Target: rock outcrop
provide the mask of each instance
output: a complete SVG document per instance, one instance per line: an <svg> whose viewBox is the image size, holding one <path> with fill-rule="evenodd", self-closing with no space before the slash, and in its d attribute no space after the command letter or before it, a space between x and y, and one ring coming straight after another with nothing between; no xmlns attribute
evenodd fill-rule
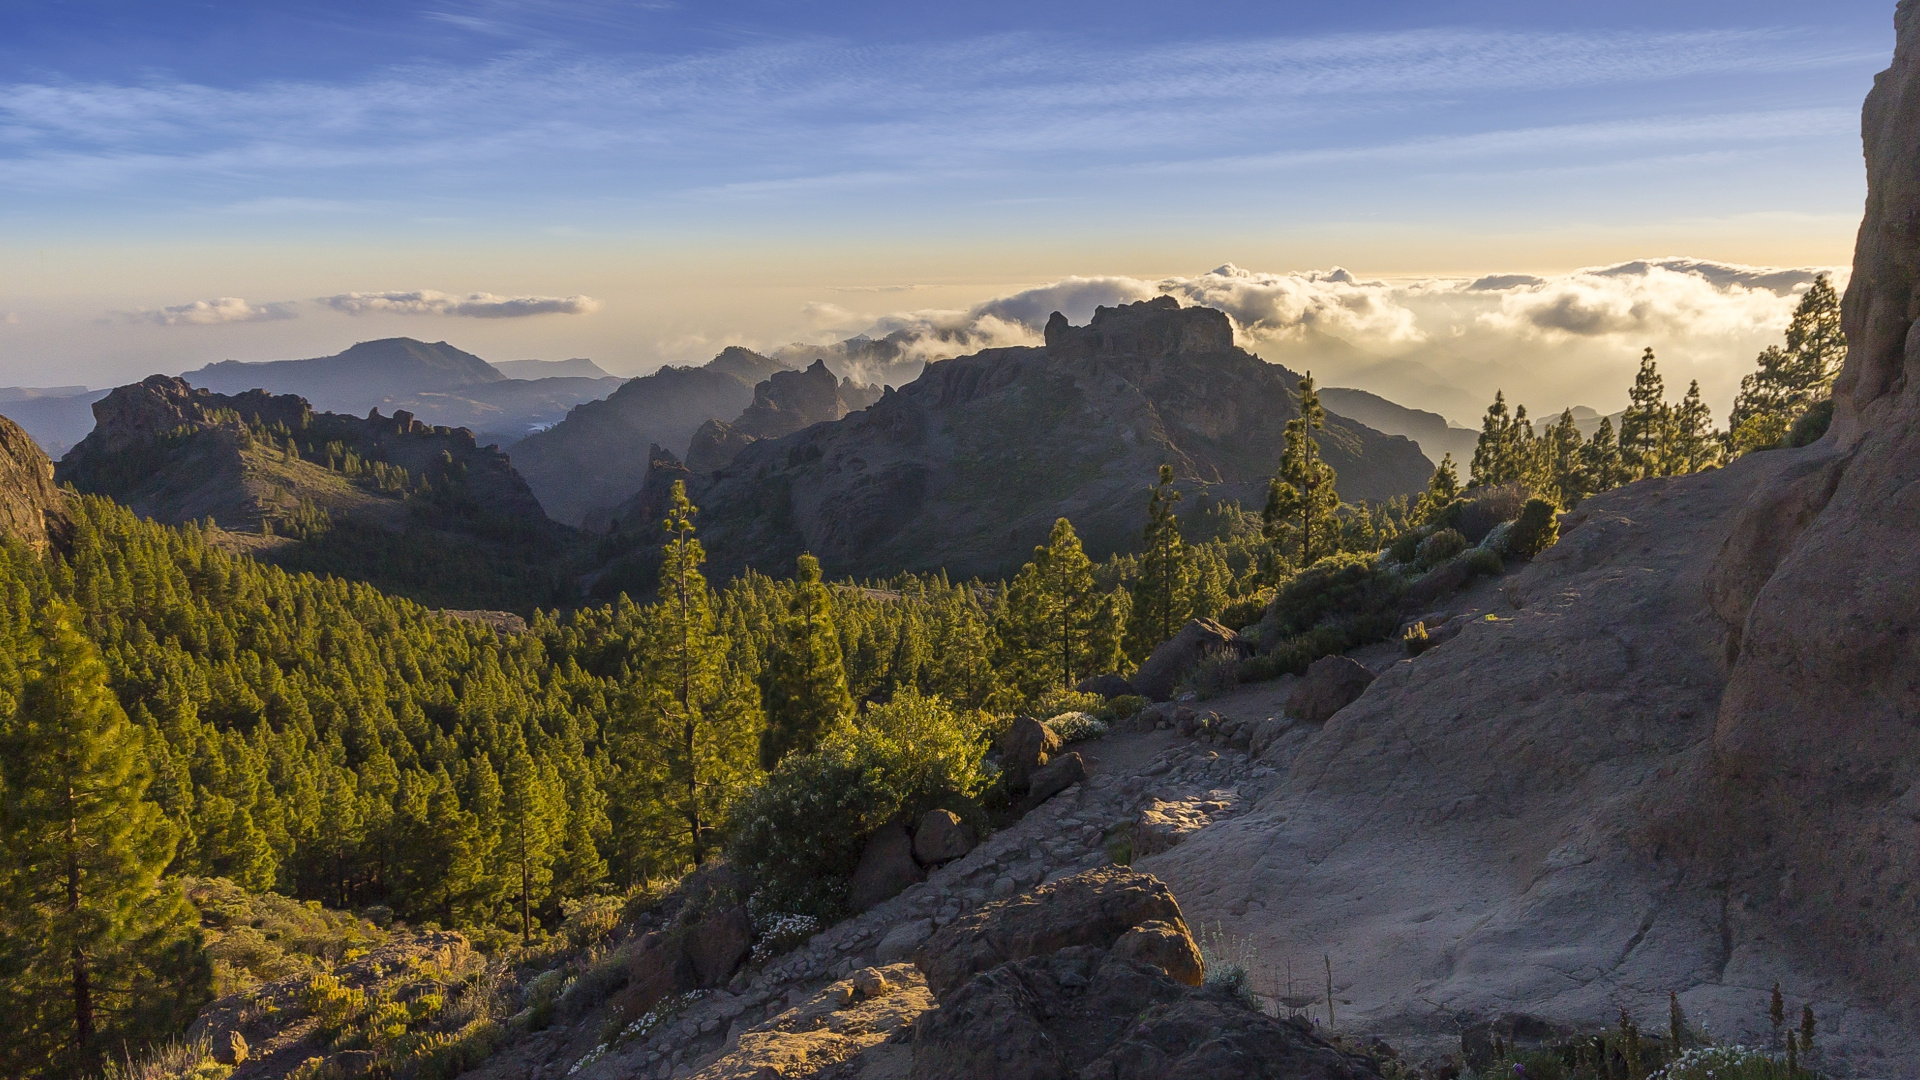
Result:
<svg viewBox="0 0 1920 1080"><path fill-rule="evenodd" d="M562 421L505 448L551 518L568 524L579 525L591 510L616 507L640 490L652 460L640 451L653 443L678 453L706 421L736 416L753 402L755 386L787 366L743 348L730 347L701 367L664 367L650 375L630 380L604 399L576 405Z"/></svg>
<svg viewBox="0 0 1920 1080"><path fill-rule="evenodd" d="M1770 481L1754 493L1716 562L1710 583L1716 610L1725 623L1730 671L1714 734L1713 769L1724 827L1715 856L1742 893L1795 929L1811 957L1829 963L1882 1000L1901 1003L1905 1024L1920 1028L1920 941L1910 931L1920 917L1920 689L1920 547L1920 320L1920 1L1900 0L1894 64L1876 78L1861 121L1869 188L1843 313L1849 353L1834 388L1834 417L1827 436L1808 447L1763 455L1784 459Z"/></svg>
<svg viewBox="0 0 1920 1080"><path fill-rule="evenodd" d="M1238 634L1212 619L1192 619L1172 637L1158 645L1128 682L1134 691L1155 701L1167 701L1187 671L1211 653L1224 650L1239 652Z"/></svg>
<svg viewBox="0 0 1920 1080"><path fill-rule="evenodd" d="M25 543L36 550L44 550L50 541L64 540L70 528L64 506L64 498L53 482L54 466L26 432L11 420L0 416L0 534Z"/></svg>
<svg viewBox="0 0 1920 1080"><path fill-rule="evenodd" d="M1171 893L1152 876L1113 867L1070 876L1018 899L987 907L940 930L915 957L940 1005L915 1022L912 1080L1057 1080L1130 1077L1237 1078L1241 1077L1370 1078L1380 1075L1371 1060L1335 1050L1304 1027L1270 1017L1227 985L1202 986L1203 964Z"/></svg>
<svg viewBox="0 0 1920 1080"><path fill-rule="evenodd" d="M1320 725L1358 698L1374 680L1374 673L1348 656L1326 656L1314 661L1288 700L1286 714L1307 723Z"/></svg>
<svg viewBox="0 0 1920 1080"><path fill-rule="evenodd" d="M686 456L688 469L702 475L724 468L752 443L797 432L817 423L837 420L879 399L880 389L837 379L821 359L803 371L777 371L755 387L754 400L731 424L712 419L695 431Z"/></svg>
<svg viewBox="0 0 1920 1080"><path fill-rule="evenodd" d="M1296 375L1236 348L1224 313L1164 299L1097 311L1088 327L1050 324L1045 347L995 349L930 364L919 379L850 417L745 447L727 468L691 486L702 511L702 537L718 578L747 567L784 572L803 550L816 554L829 576L943 568L954 575L997 575L1019 566L1061 515L1070 518L1094 558L1136 545L1148 487L1164 462L1191 488L1205 486L1211 497L1258 505L1284 444L1284 423L1293 413ZM1347 498L1380 499L1423 489L1433 467L1414 443L1330 416L1320 442Z"/></svg>

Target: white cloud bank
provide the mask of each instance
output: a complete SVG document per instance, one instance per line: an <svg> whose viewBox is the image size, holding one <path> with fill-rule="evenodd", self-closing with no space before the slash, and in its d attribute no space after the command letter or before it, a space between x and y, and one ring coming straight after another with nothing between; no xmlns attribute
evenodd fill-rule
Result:
<svg viewBox="0 0 1920 1080"><path fill-rule="evenodd" d="M1078 325L1090 320L1094 309L1170 294L1185 304L1216 307L1231 317L1240 345L1296 369L1312 369L1323 385L1354 385L1470 425L1496 389L1540 414L1580 403L1611 412L1622 405L1642 348L1656 348L1671 396L1677 397L1694 378L1721 414L1759 349L1778 340L1802 291L1822 272L1844 287L1845 268L1772 268L1669 257L1586 268L1562 275L1498 274L1474 278L1364 279L1342 268L1266 274L1227 264L1201 275L1153 280L1121 276L1074 277L992 298L965 310L911 310L876 318L864 331L874 339L896 333L905 355L933 360L999 345L1038 344L1046 318L1057 309ZM808 311L817 329L853 315L835 306L829 321L819 304Z"/></svg>
<svg viewBox="0 0 1920 1080"><path fill-rule="evenodd" d="M598 311L601 305L596 299L587 296L553 297L536 296L510 297L475 292L461 297L426 289L406 292L393 291L369 293L353 292L320 298L317 302L333 310L353 315L392 314L453 316L480 318L514 318L546 314L581 315Z"/></svg>
<svg viewBox="0 0 1920 1080"><path fill-rule="evenodd" d="M149 323L168 326L183 325L212 325L292 319L297 314L291 302L270 302L255 304L238 297L222 297L160 308L117 313L122 320L135 323Z"/></svg>

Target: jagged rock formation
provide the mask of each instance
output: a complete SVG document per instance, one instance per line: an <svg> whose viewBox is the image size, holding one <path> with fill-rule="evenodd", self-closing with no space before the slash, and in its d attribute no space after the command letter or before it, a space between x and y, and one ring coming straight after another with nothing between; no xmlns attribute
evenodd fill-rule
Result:
<svg viewBox="0 0 1920 1080"><path fill-rule="evenodd" d="M525 605L533 594L496 591L487 574L502 572L528 586L548 573L534 564L552 558L568 532L548 520L525 483L496 449L476 446L471 431L425 425L405 412L359 418L314 411L298 396L253 391L229 396L194 388L179 378L157 375L115 390L95 405L96 428L59 463L55 478L88 493L113 497L138 513L169 524L211 521L237 545L260 549L290 566L328 571L382 583L394 591L461 608ZM463 559L489 568L467 583L419 591L423 575L457 576ZM394 536L417 540L396 549ZM323 549L332 553L322 562L311 561Z"/></svg>
<svg viewBox="0 0 1920 1080"><path fill-rule="evenodd" d="M1297 376L1236 348L1224 314L1163 299L1100 310L1086 328L1051 322L1045 347L998 349L933 363L917 381L844 420L747 446L729 467L691 484L702 513L703 540L720 575L748 567L783 571L802 550L816 553L830 575L944 568L955 575L996 575L1020 564L1061 515L1071 517L1090 554L1098 557L1136 544L1144 517L1145 491L1164 462L1190 485L1258 507L1281 451ZM1320 441L1347 498L1379 499L1422 489L1433 467L1412 443L1330 415Z"/></svg>
<svg viewBox="0 0 1920 1080"><path fill-rule="evenodd" d="M38 550L44 550L50 541L64 539L70 524L65 516L63 496L53 483L53 464L21 427L10 420L0 416L0 535L21 541Z"/></svg>
<svg viewBox="0 0 1920 1080"><path fill-rule="evenodd" d="M1717 802L1726 823L1715 856L1741 890L1802 937L1810 958L1830 963L1877 998L1898 1004L1908 1029L1920 1028L1920 943L1910 931L1920 917L1920 690L1920 548L1920 332L1920 1L1900 0L1894 64L1877 77L1862 116L1869 193L1842 315L1849 351L1834 390L1834 416L1828 435L1808 448L1772 452L1783 461L1768 483L1753 495L1714 567L1711 596L1727 631L1728 685L1712 745Z"/></svg>
<svg viewBox="0 0 1920 1080"><path fill-rule="evenodd" d="M737 416L754 401L755 387L786 366L740 347L729 347L703 367L664 367L653 374L625 382L607 398L577 405L556 425L507 447L508 454L553 519L579 525L592 510L617 506L641 489L652 457L638 452L653 444L673 450L684 446L707 420Z"/></svg>
<svg viewBox="0 0 1920 1080"><path fill-rule="evenodd" d="M783 436L822 422L836 420L874 404L882 393L879 387L855 384L849 379L836 380L823 361L817 359L804 371L778 371L755 387L754 401L730 424L710 419L695 432L686 455L686 467L695 474L703 475L725 468L752 442Z"/></svg>

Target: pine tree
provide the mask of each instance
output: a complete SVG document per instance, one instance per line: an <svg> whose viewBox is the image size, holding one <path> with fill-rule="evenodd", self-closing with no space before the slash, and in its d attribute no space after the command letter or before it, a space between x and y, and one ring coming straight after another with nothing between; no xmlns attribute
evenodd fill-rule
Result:
<svg viewBox="0 0 1920 1080"><path fill-rule="evenodd" d="M1692 380L1681 404L1671 412L1670 436L1666 470L1669 475L1685 475L1700 471L1718 461L1718 442L1711 431L1711 414L1701 397L1698 380Z"/></svg>
<svg viewBox="0 0 1920 1080"><path fill-rule="evenodd" d="M1497 390L1494 401L1488 407L1470 466L1469 488L1503 483L1513 478L1514 464L1510 459L1513 421L1501 390Z"/></svg>
<svg viewBox="0 0 1920 1080"><path fill-rule="evenodd" d="M1786 347L1770 346L1756 357L1757 370L1744 377L1728 419L1727 452L1736 455L1775 446L1783 442L1794 419L1813 405L1827 398L1845 355L1846 343L1841 324L1840 302L1826 275L1819 275L1797 305L1786 334Z"/></svg>
<svg viewBox="0 0 1920 1080"><path fill-rule="evenodd" d="M1139 559L1139 574L1133 584L1127 651L1135 660L1142 660L1161 642L1169 639L1190 617L1192 602L1193 565L1174 508L1181 494L1171 488L1174 477L1172 466L1162 464L1157 483L1150 493L1143 549Z"/></svg>
<svg viewBox="0 0 1920 1080"><path fill-rule="evenodd" d="M684 482L674 482L660 574L661 600L650 609L647 650L623 732L622 765L629 787L623 809L637 817L634 841L651 848L641 860L664 871L678 871L686 862L702 865L714 843L713 833L725 811L756 773L757 746L764 723L759 692L738 666L727 662L727 642L716 634L711 594L700 568L706 558L692 522L697 510L686 495Z"/></svg>
<svg viewBox="0 0 1920 1080"><path fill-rule="evenodd" d="M163 1034L192 1015L207 976L194 914L177 884L159 878L175 851L174 832L158 806L144 798L151 776L141 737L107 687L107 670L66 604L48 603L38 624L39 655L28 670L20 703L0 732L0 838L4 838L4 945L0 947L0 988L11 1029L0 1056L10 1074L90 1070L106 1050ZM185 1015L168 1015L168 1000L185 1006Z"/></svg>
<svg viewBox="0 0 1920 1080"><path fill-rule="evenodd" d="M1585 445L1570 408L1563 411L1559 419L1543 438L1542 458L1546 482L1542 493L1551 493L1562 510L1570 510L1591 491L1582 452Z"/></svg>
<svg viewBox="0 0 1920 1080"><path fill-rule="evenodd" d="M819 562L812 554L800 555L786 618L781 627L780 644L769 665L764 704L769 722L761 742L760 764L769 771L790 753L811 751L833 728L853 715L854 707L828 588L822 583Z"/></svg>
<svg viewBox="0 0 1920 1080"><path fill-rule="evenodd" d="M1630 395L1631 404L1623 415L1619 433L1619 452L1627 480L1636 480L1661 474L1663 438L1668 428L1668 407L1664 400L1664 389L1652 348L1648 347L1644 352Z"/></svg>
<svg viewBox="0 0 1920 1080"><path fill-rule="evenodd" d="M1068 519L1062 516L1055 523L1045 548L1036 552L1052 610L1050 635L1057 650L1059 678L1057 685L1066 690L1090 673L1091 653L1089 641L1099 600L1094 588L1093 567Z"/></svg>
<svg viewBox="0 0 1920 1080"><path fill-rule="evenodd" d="M1298 384L1297 416L1285 425L1285 444L1276 474L1270 481L1268 499L1263 515L1263 528L1269 543L1280 549L1297 545L1299 566L1305 568L1317 559L1338 549L1339 527L1336 515L1339 505L1335 470L1320 459L1318 443L1311 432L1323 428L1325 415L1310 372Z"/></svg>
<svg viewBox="0 0 1920 1080"><path fill-rule="evenodd" d="M506 877L517 896L523 942L531 940L532 910L535 903L544 900L552 879L552 866L564 824L564 809L559 805L557 776L547 776L520 739L516 737L500 772L502 792L503 841L501 853L506 859Z"/></svg>
<svg viewBox="0 0 1920 1080"><path fill-rule="evenodd" d="M1602 417L1593 437L1581 449L1581 464L1589 494L1609 491L1626 482L1625 470L1610 417Z"/></svg>

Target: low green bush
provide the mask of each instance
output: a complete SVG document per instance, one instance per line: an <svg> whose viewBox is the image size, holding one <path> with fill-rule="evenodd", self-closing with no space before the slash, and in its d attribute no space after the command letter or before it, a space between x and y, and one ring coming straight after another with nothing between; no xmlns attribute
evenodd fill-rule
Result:
<svg viewBox="0 0 1920 1080"><path fill-rule="evenodd" d="M1418 543L1415 551L1414 562L1420 569L1429 569L1442 563L1467 549L1469 545L1464 535L1457 530L1450 528L1443 528Z"/></svg>
<svg viewBox="0 0 1920 1080"><path fill-rule="evenodd" d="M1324 557L1279 587L1262 630L1262 640L1278 642L1313 629L1324 622L1362 617L1397 608L1406 586L1399 574L1377 564L1372 555L1345 553Z"/></svg>
<svg viewBox="0 0 1920 1080"><path fill-rule="evenodd" d="M1530 558L1554 544L1558 538L1557 511L1554 505L1542 499L1535 498L1528 501L1506 537L1505 546L1508 553L1521 558Z"/></svg>
<svg viewBox="0 0 1920 1080"><path fill-rule="evenodd" d="M1470 544L1479 544L1496 525L1517 519L1530 495L1523 485L1515 483L1469 489L1466 497L1450 505L1438 517L1439 526L1457 529Z"/></svg>
<svg viewBox="0 0 1920 1080"><path fill-rule="evenodd" d="M1428 534L1422 530L1410 530L1400 534L1387 549L1387 557L1392 563L1405 564L1413 562L1417 556L1418 549Z"/></svg>
<svg viewBox="0 0 1920 1080"><path fill-rule="evenodd" d="M953 709L939 698L903 693L887 704L870 707L856 722L831 734L816 751L784 758L760 788L737 805L731 819L729 852L735 863L757 886L751 905L756 912L813 916L828 925L844 914L847 882L870 835L890 819L915 816L944 803L976 796L983 786L984 730L978 718Z"/></svg>

